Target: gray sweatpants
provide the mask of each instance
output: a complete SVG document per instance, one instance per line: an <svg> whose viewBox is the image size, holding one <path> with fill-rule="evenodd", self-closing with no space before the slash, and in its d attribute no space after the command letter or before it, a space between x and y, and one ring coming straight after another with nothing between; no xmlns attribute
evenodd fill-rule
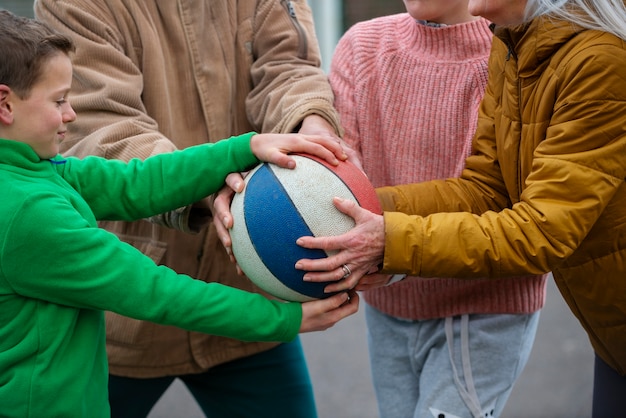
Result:
<svg viewBox="0 0 626 418"><path fill-rule="evenodd" d="M388 316L366 304L365 311L368 330L368 340L373 381L381 418L423 418L427 417L464 418L487 418L500 416L516 380L521 373L530 355L539 319L539 311L529 315L496 314L484 315L464 315L459 317L414 321Z"/></svg>

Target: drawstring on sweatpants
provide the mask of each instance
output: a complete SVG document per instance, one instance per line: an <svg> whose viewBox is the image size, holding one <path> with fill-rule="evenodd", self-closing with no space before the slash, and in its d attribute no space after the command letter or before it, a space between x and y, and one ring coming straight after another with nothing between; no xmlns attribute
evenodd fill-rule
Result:
<svg viewBox="0 0 626 418"><path fill-rule="evenodd" d="M466 314L461 316L460 334L461 340L461 357L465 382L464 386L460 380L456 368L454 356L454 346L453 317L445 317L445 328L446 338L448 345L450 360L456 385L463 400L475 418L482 418L482 408L474 384L470 360L469 345L469 315Z"/></svg>

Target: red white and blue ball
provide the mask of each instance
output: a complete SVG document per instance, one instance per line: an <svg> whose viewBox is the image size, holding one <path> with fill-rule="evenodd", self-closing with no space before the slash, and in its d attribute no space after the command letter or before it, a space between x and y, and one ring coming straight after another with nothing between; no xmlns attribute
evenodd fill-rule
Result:
<svg viewBox="0 0 626 418"><path fill-rule="evenodd" d="M303 282L304 271L295 269L296 261L303 258L314 259L330 256L323 250L302 248L295 243L298 238L304 236L330 236L343 234L354 227L353 219L339 211L332 203L333 196L351 200L374 213L381 213L380 205L372 185L363 172L351 163L342 161L337 167L310 155L298 154L292 156L296 161L296 169L287 169L268 163L259 164L245 178L245 190L234 197L231 206L234 223L231 232L233 253L239 266L249 279L265 292L282 299L292 301L307 301L329 297L323 290L330 283Z"/></svg>

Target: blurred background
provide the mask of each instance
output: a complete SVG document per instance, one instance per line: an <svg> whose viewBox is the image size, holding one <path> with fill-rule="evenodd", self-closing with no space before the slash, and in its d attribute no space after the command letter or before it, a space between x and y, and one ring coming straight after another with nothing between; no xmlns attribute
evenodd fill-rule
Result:
<svg viewBox="0 0 626 418"><path fill-rule="evenodd" d="M322 54L322 65L327 71L330 64L331 56L337 41L344 31L356 22L383 15L397 13L405 11L404 3L400 0L307 0L313 11L317 29L317 34ZM0 0L0 6L21 15L32 17L32 8L33 0Z"/></svg>
<svg viewBox="0 0 626 418"><path fill-rule="evenodd" d="M534 346L528 364L516 384L502 418L587 418L591 416L591 402L593 383L593 353L586 335L566 305L551 279L548 284L547 301L542 313ZM371 384L364 317L362 308L357 314L344 320L328 331L302 335L303 344L308 361L320 418L378 418L376 402ZM387 14L405 12L404 3L400 0L308 0L314 12L318 39L322 53L322 65L327 70L337 41L344 31L356 22ZM156 405L148 418L203 418L203 415L184 386L176 381ZM0 6L22 15L32 17L32 0L0 0Z"/></svg>

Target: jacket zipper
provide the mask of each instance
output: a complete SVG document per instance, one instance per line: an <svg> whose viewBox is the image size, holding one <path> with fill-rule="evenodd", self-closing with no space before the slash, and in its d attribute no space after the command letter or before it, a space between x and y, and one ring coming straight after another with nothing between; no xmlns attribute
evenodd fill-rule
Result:
<svg viewBox="0 0 626 418"><path fill-rule="evenodd" d="M297 17L296 13L295 8L291 0L281 0L281 2L287 11L293 24L295 28L298 33L299 40L298 53L298 58L303 59L307 59L308 44L308 40L305 32L302 26Z"/></svg>
<svg viewBox="0 0 626 418"><path fill-rule="evenodd" d="M516 54L512 46L508 43L508 50L506 58L506 61L510 61L511 57L515 57L516 61L516 78L517 88L518 104L517 104L519 111L520 129L524 130L523 129L523 124L521 112L522 112L522 85L521 80L519 76L519 68ZM519 201L523 189L522 172L521 163L518 167L517 173L518 193L517 198ZM521 161L522 138L521 137L522 133L520 131L520 136L518 144L518 150L517 152L519 161Z"/></svg>

